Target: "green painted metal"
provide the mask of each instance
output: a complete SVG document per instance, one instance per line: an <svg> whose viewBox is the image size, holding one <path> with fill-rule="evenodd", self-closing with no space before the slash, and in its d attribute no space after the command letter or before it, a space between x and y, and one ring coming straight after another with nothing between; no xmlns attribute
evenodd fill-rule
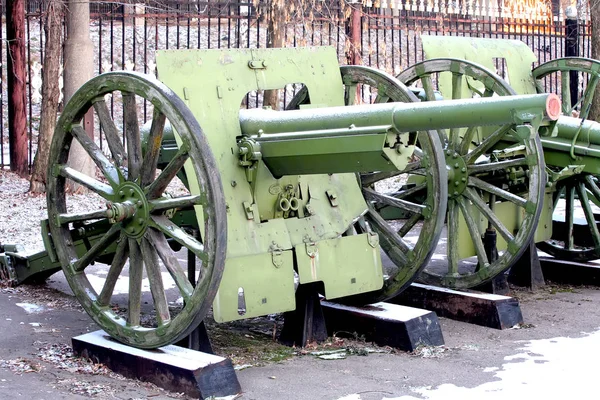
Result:
<svg viewBox="0 0 600 400"><path fill-rule="evenodd" d="M523 42L516 40L504 40L468 37L448 36L437 36L421 35L425 55L427 59L442 58L453 58L462 59L474 62L484 67L490 71L496 71L495 59L505 59L507 73L504 78L518 94L532 94L537 93L535 84L531 72L531 65L538 60L529 47ZM451 84L449 73L440 84L440 90L444 98L449 98ZM472 78L467 78L468 87L482 92L483 83Z"/></svg>
<svg viewBox="0 0 600 400"><path fill-rule="evenodd" d="M305 49L261 49L218 51L162 51L157 53L157 64L160 78L183 98L194 114L206 135L219 166L228 212L228 241L225 271L215 302L215 318L221 321L263 315L262 298L269 298L274 286L269 278L275 268L271 254L292 250L296 246L306 243L339 238L356 218L368 210L354 174L312 175L291 175L276 179L263 163L257 163L254 171L240 166L237 144L240 134L239 109L247 93L259 90L282 88L291 83L304 83L308 88L312 103L327 106L339 106L344 104L342 85L334 49L329 48L309 48ZM291 265L283 263L282 270L287 270L287 285L284 281L277 297L278 312L293 310L295 305ZM353 263L345 266L366 280L381 283L381 266L378 260L370 259L368 265ZM277 218L285 212L278 207L283 198L297 203L298 210L287 214L288 218ZM248 272L259 285L249 291L239 284L238 277ZM246 311L242 316L238 312L238 292L241 287L246 295ZM337 286L340 293L354 294L355 290L351 283L340 282ZM337 205L332 205L327 192L338 194Z"/></svg>

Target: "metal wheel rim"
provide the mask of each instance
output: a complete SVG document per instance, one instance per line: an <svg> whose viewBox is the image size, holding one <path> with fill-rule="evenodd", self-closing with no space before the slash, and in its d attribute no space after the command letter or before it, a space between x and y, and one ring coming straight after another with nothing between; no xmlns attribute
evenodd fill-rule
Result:
<svg viewBox="0 0 600 400"><path fill-rule="evenodd" d="M365 228L370 229L379 234L381 247L398 269L396 274L385 280L383 288L377 291L335 300L341 302L355 304L367 304L385 300L396 296L412 283L429 260L441 232L447 195L444 183L446 177L442 148L435 133L422 132L418 136L418 141L424 156L422 162L426 164L418 169L428 169L426 176L426 189L430 215L421 219L422 225L417 243L411 248L410 255L401 248L407 245L396 231L383 219L365 194L370 209L356 224L357 229ZM350 96L357 84L366 84L379 90L375 103L392 101L405 102L419 101L402 83L392 76L376 69L362 66L342 66L340 70L346 89L346 103L351 103ZM297 107L308 100L307 91L303 90L290 103L290 107ZM363 182L369 182L367 186L386 177L376 173L362 176ZM364 221L368 221L368 228L365 227ZM401 175L405 171L399 171L396 175Z"/></svg>
<svg viewBox="0 0 600 400"><path fill-rule="evenodd" d="M513 199L523 203L522 209L526 209L524 218L506 251L491 263L482 252L483 245L482 240L473 240L477 255L477 265L473 271L459 272L458 265L452 268L449 264L458 264L458 241L451 243L457 235L448 234L449 244L446 253L448 258L457 259L456 263L446 263L446 272L440 273L430 266L425 267L418 279L424 283L461 289L474 287L486 283L512 266L520 257L533 237L542 208L542 202L545 184L545 174L542 145L538 134L527 140L522 141L529 159L534 161L529 163L529 172L528 199ZM478 64L458 59L447 58L429 60L413 65L398 75L398 79L408 86L434 73L453 72L453 98L460 98L460 90L456 90L463 76L473 77L485 85L484 97L496 95L515 95L514 90L500 77ZM476 227L476 223L469 214L469 204L480 195L476 190L485 190L481 181L469 175L466 179L465 191L457 196L449 189L448 212L448 224L455 233L458 229L458 215L462 214L469 229L470 237L477 236L481 237L483 232ZM452 132L448 134L441 131L440 135L448 162L456 155L470 159L466 164L467 170L472 169L477 158L470 149L472 140L464 141L459 138L451 140ZM428 100L435 100L430 76L423 84ZM500 126L498 141L506 134L502 134ZM481 204L475 208L481 211Z"/></svg>
<svg viewBox="0 0 600 400"><path fill-rule="evenodd" d="M112 336L123 343L142 348L155 348L172 343L188 335L205 317L217 292L225 261L226 243L226 217L224 197L216 163L203 133L191 112L177 95L153 77L131 72L110 72L92 79L82 86L67 104L57 124L50 152L47 198L51 233L66 277L77 298L93 320ZM150 275L149 263L154 265L151 286L155 306L164 310L164 302L154 299L155 290L160 298L160 285L156 277L157 261L146 257L167 256L165 234L192 250L203 262L202 276L194 287L186 286L180 270L176 270L178 281L173 274L185 302L182 311L172 319L162 321L156 328L143 327L139 324L130 324L104 304L99 304L99 295L92 287L84 271L76 271L78 261L85 268L83 257L78 258L71 245L68 224L59 222L58 217L66 214L65 183L67 178L74 179L62 166L66 165L70 145L74 139L82 144L82 136L77 134L83 116L90 107L103 108L104 95L117 91L137 95L150 101L158 112L155 116L157 127L167 119L181 138L180 157L173 164L172 173L178 171L187 159L186 169L197 176L185 205L201 205L204 226L202 243L194 240L160 213L148 214L146 230L140 233L140 238L128 237L124 229L127 220L114 224L101 240L122 239L110 268L120 275L124 262L121 258L134 260L136 281L141 278L143 265ZM154 143L147 153L148 165L143 164L139 139L132 132L128 142L127 151L140 157L128 157L127 178L142 184L147 202L164 207L166 203L159 186L168 184L170 174L160 175L153 181L146 176L146 172L156 166L163 130L159 128ZM102 169L113 195L104 194L105 199L111 201L118 196L117 190L126 179L124 169L120 172L117 152L125 151L113 142L112 162L95 153L95 144L88 144L88 155L94 152L92 159L96 162L109 161ZM132 313L127 319L137 320ZM168 264L175 269L172 258ZM138 118L135 111L131 120ZM137 190L134 184L127 186ZM127 245L121 244L127 238ZM143 256L145 260L136 261ZM165 118L159 117L161 112Z"/></svg>

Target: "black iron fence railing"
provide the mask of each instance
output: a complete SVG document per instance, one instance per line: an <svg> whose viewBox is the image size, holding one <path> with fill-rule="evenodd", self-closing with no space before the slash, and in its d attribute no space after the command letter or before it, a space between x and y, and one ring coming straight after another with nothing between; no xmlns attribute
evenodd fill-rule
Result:
<svg viewBox="0 0 600 400"><path fill-rule="evenodd" d="M348 54L355 50L360 57L362 64L376 67L395 74L424 58L420 40L421 35L454 35L523 40L534 52L540 63L565 55L565 17L558 1L538 2L534 9L519 8L517 4L529 2L486 0L389 0L363 1L359 30L361 36L353 41L350 35L352 20L348 3L332 0L314 1L314 6L298 12L291 16L285 27L285 41L291 46L323 45L336 47L340 63L348 63ZM154 51L160 49L197 48L267 47L267 32L268 0L229 1L157 0L90 1L90 34L95 47L95 73L123 69L154 74ZM31 163L36 148L41 102L41 70L44 43L42 17L45 0L29 0L26 7L27 73L29 156ZM2 90L0 94L0 167L7 166L9 162L7 112L8 103L6 76L7 54L4 19L0 33L0 71ZM586 10L580 10L577 31L579 56L590 56L591 30ZM556 90L556 82L549 82L548 90ZM3 12L6 0L0 0ZM259 101L257 97L247 102Z"/></svg>

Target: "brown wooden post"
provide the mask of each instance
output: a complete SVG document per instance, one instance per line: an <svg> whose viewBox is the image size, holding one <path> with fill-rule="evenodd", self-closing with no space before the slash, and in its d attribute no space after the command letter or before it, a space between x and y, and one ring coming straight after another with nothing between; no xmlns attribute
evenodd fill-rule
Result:
<svg viewBox="0 0 600 400"><path fill-rule="evenodd" d="M348 23L347 33L349 41L349 47L346 54L347 58L347 63L350 65L361 65L362 63L361 47L362 19L362 2L357 2L351 5L352 9Z"/></svg>
<svg viewBox="0 0 600 400"><path fill-rule="evenodd" d="M11 0L6 3L6 13L7 17L6 36L8 44L7 78L8 88L8 119L10 164L11 170L22 176L28 175L28 139L27 135L26 90L25 13L25 0Z"/></svg>

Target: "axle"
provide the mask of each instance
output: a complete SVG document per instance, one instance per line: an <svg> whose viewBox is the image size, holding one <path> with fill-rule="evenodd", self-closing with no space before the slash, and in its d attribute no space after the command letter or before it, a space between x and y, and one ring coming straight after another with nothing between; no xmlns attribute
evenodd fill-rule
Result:
<svg viewBox="0 0 600 400"><path fill-rule="evenodd" d="M553 94L518 96L415 103L392 103L296 110L281 112L257 109L240 111L240 123L244 144L239 147L246 160L250 151L257 160L260 156L274 176L327 173L384 171L403 170L411 159L416 139L414 132L441 129L460 128L474 126L539 124L544 121L557 120L560 110L560 100Z"/></svg>

